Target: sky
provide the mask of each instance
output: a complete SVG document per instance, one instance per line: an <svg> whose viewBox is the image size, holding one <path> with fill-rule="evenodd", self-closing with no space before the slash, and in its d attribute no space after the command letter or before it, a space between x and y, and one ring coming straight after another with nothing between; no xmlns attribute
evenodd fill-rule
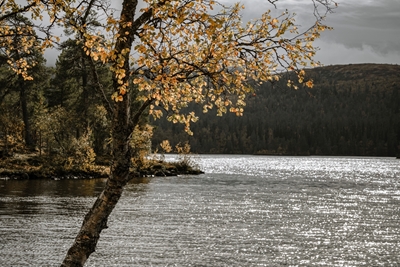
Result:
<svg viewBox="0 0 400 267"><path fill-rule="evenodd" d="M315 43L320 49L317 53L316 59L320 61L323 65L367 63L377 63L400 64L400 0L337 0L338 6L333 13L327 15L325 22L328 26L332 26L334 30L322 33L321 38ZM297 22L302 25L311 25L313 17L312 11L313 9L311 0L281 0L276 3L278 10L288 10L297 14ZM259 17L262 11L272 7L266 0L248 0L243 2L246 6L244 18L249 19Z"/></svg>
<svg viewBox="0 0 400 267"><path fill-rule="evenodd" d="M377 63L400 64L400 0L337 0L338 6L333 13L327 15L325 22L328 26L332 26L334 30L324 32L316 43L320 50L317 53L316 59L324 65L365 63ZM280 13L286 9L297 14L296 19L297 23L305 26L312 25L313 21L313 9L312 0L280 0L276 2L276 9L266 0L242 0L241 2L246 7L243 13L243 21L259 18L264 11L270 9L274 12ZM53 51L49 51L47 55L48 66L54 64L57 54ZM221 3L226 4L237 2L237 0L220 0ZM113 6L118 7L122 0L113 1Z"/></svg>

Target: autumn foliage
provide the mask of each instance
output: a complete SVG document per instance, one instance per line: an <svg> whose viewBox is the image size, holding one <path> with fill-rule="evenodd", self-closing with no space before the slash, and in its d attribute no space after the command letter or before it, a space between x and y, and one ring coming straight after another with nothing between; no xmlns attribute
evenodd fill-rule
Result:
<svg viewBox="0 0 400 267"><path fill-rule="evenodd" d="M215 1L157 1L145 0L146 7L137 10L137 1L129 1L133 13L128 20L104 3L96 1L27 1L25 5L19 5L13 1L4 1L0 8L4 14L0 18L2 26L0 31L1 51L8 60L9 66L29 80L27 69L33 64L22 58L12 60L11 53L16 50L25 51L37 44L35 39L27 40L28 36L32 36L35 28L34 23L15 28L11 26L13 14L27 10L33 20L44 20L43 13L49 19L48 24L58 24L78 34L86 54L94 60L110 65L117 86L111 97L114 101L122 101L127 92L133 87L141 92L137 98L151 108L149 113L158 118L165 111L171 121L184 123L188 132L190 123L198 118L195 113L181 114L180 110L190 102L200 103L203 107L204 112L215 107L220 115L229 111L241 116L245 106L245 97L252 89L248 82L255 80L259 82L279 80L279 75L283 70L296 71L299 82L312 88L312 80L304 80L303 67L319 65L313 59L316 52L313 42L323 30L330 29L322 23L323 15L316 16L316 23L301 33L295 21L295 15L285 11L278 16L271 16L271 10L267 10L261 18L246 22L241 21L241 10L246 8L240 4L225 6ZM46 30L46 34L39 47L43 49L54 44L58 38ZM330 10L331 1L313 1L317 11L319 5ZM14 36L22 36L16 44ZM35 27L43 31L49 28ZM294 84L289 80L289 87Z"/></svg>
<svg viewBox="0 0 400 267"><path fill-rule="evenodd" d="M241 13L244 8L241 4L224 5L214 0L124 0L119 7L113 9L114 2L98 0L75 0L60 1L31 0L23 1L5 0L0 2L0 59L26 80L32 79L28 70L36 64L28 56L32 48L41 51L56 44L58 37L52 33L54 26L62 28L70 35L74 35L78 46L82 47L86 68L96 88L95 92L104 96L105 107L111 118L111 152L112 156L111 173L104 190L86 216L74 243L61 266L83 266L90 254L94 251L102 230L107 228L107 219L121 196L124 187L131 178L130 172L133 151L130 140L142 117L149 114L159 119L164 113L171 122L184 124L186 132L191 133L190 124L198 119L194 112L181 112L190 103L198 103L204 112L216 108L218 116L230 111L239 116L243 114L246 103L246 96L253 91L250 84L277 81L283 71L295 72L296 82L312 87L312 81L305 79L304 67L319 65L313 59L317 50L313 43L327 27L323 23L323 18L336 4L331 0L310 0L314 9L315 22L304 29L295 23L295 14L285 10L276 16L277 0L268 0L273 11L265 10L261 17L248 22L242 20ZM98 64L108 67L112 74L112 87L106 89L99 76ZM296 87L290 80L287 85Z"/></svg>

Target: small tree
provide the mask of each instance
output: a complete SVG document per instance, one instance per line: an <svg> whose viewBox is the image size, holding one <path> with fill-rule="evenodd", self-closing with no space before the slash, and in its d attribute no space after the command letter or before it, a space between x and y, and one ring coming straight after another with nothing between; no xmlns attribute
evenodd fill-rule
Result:
<svg viewBox="0 0 400 267"><path fill-rule="evenodd" d="M193 158L190 154L191 147L189 143L185 142L184 144L178 143L175 147L176 151L178 154L178 168L183 171L187 171L191 168L194 168L199 169L198 165L196 163L193 159Z"/></svg>
<svg viewBox="0 0 400 267"><path fill-rule="evenodd" d="M151 151L151 139L153 135L153 127L147 124L142 126L137 125L133 131L132 136L130 143L132 150L132 155L133 167L137 169L139 169L144 165L145 157L149 155Z"/></svg>
<svg viewBox="0 0 400 267"><path fill-rule="evenodd" d="M105 152L104 145L105 139L109 138L110 128L110 122L111 111L106 108L110 105L104 99L103 94L111 95L105 92L99 93L94 84L99 82L110 91L111 77L111 73L107 66L99 62L94 65L94 71L99 74L99 81L94 79L89 67L91 63L91 58L84 53L82 45L77 43L80 39L69 39L61 44L61 53L58 58L56 63L55 74L51 79L52 87L46 91L46 95L49 107L61 106L66 110L73 121L65 130L71 135L78 139L85 135L87 127L92 131L93 145L96 152L101 155Z"/></svg>

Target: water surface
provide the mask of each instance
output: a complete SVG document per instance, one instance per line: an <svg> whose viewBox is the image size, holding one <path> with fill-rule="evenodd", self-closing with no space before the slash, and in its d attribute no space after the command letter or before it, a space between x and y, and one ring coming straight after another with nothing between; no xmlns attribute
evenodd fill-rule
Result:
<svg viewBox="0 0 400 267"><path fill-rule="evenodd" d="M86 266L396 266L400 265L400 180L400 161L393 158L294 157L203 155L196 158L206 174L198 176L187 176L146 179L144 183L128 185L124 194L109 220L109 229L103 231L97 250L90 258ZM0 266L58 266L77 233L83 217L101 190L105 180L33 181L0 180Z"/></svg>

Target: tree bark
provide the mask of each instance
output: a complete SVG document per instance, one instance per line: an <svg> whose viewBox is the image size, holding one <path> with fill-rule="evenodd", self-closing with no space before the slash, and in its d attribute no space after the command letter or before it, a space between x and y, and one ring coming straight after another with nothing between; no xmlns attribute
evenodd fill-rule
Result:
<svg viewBox="0 0 400 267"><path fill-rule="evenodd" d="M103 191L97 199L93 206L85 217L83 223L74 243L68 252L61 266L64 267L80 267L84 265L90 255L94 252L102 230L107 228L107 220L122 194L124 187L129 180L129 171L131 159L129 141L130 127L127 121L130 115L128 101L124 101L116 104L116 111L113 120L113 156L114 162L112 163L110 176Z"/></svg>
<svg viewBox="0 0 400 267"><path fill-rule="evenodd" d="M30 120L29 115L27 104L27 95L25 89L24 81L22 77L18 77L19 81L18 80L18 84L20 91L20 100L24 125L24 137L26 146L30 149L33 148L34 144L32 137L31 130Z"/></svg>
<svg viewBox="0 0 400 267"><path fill-rule="evenodd" d="M93 206L85 217L82 225L73 245L69 250L61 266L65 267L68 266L74 267L83 266L90 255L94 252L102 230L107 228L107 220L122 194L124 187L130 179L129 174L131 163L131 154L129 142L129 138L131 131L131 127L129 123L130 119L130 102L128 97L121 102L115 103L114 116L112 122L113 126L112 130L113 142L113 162L111 166L110 176L107 181L106 186L95 202Z"/></svg>
<svg viewBox="0 0 400 267"><path fill-rule="evenodd" d="M61 266L64 267L82 267L85 263L90 255L94 252L102 230L107 228L107 224L108 218L121 196L124 187L130 179L131 153L129 142L133 127L130 116L130 104L129 94L125 94L123 101L114 102L112 125L112 155L113 161L111 165L110 176L107 181L105 188L97 199L92 207L85 217L82 225L73 245L68 251L66 256ZM137 0L124 0L122 6L120 25L124 23L133 21L137 3ZM126 48L130 48L133 40L131 35L127 38L119 38L115 46L115 50L118 54ZM124 68L127 74L129 71L129 55L125 56ZM114 91L119 91L119 85L118 80L114 77L113 84ZM125 29L120 26L120 36L124 36ZM124 77L126 81L130 77Z"/></svg>

